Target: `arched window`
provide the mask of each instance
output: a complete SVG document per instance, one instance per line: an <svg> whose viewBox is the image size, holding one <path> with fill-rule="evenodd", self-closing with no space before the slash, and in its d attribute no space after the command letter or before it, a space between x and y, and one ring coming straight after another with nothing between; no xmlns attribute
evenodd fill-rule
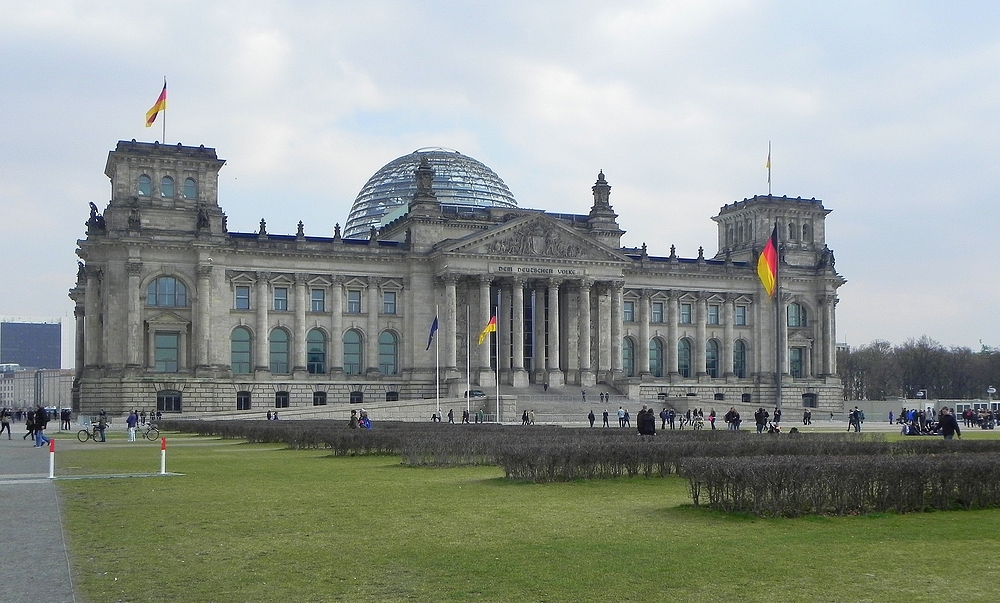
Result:
<svg viewBox="0 0 1000 603"><path fill-rule="evenodd" d="M398 371L398 343L395 334L389 331L385 331L380 334L378 343L379 359L379 371L384 375L396 375Z"/></svg>
<svg viewBox="0 0 1000 603"><path fill-rule="evenodd" d="M728 226L726 234L726 243L727 247L731 247L733 244L734 234L734 230L732 226Z"/></svg>
<svg viewBox="0 0 1000 603"><path fill-rule="evenodd" d="M197 196L197 186L195 180L191 178L187 178L184 182L184 192L183 194L185 199L195 199Z"/></svg>
<svg viewBox="0 0 1000 603"><path fill-rule="evenodd" d="M251 350L252 352L252 335L249 329L241 326L234 329L231 334L231 369L234 374L250 374L253 368Z"/></svg>
<svg viewBox="0 0 1000 603"><path fill-rule="evenodd" d="M649 343L649 363L651 375L655 377L663 377L663 346L661 341L657 338L652 338Z"/></svg>
<svg viewBox="0 0 1000 603"><path fill-rule="evenodd" d="M808 327L806 306L797 303L790 303L787 308L787 327Z"/></svg>
<svg viewBox="0 0 1000 603"><path fill-rule="evenodd" d="M719 345L717 341L713 339L708 341L706 345L706 372L710 378L719 378Z"/></svg>
<svg viewBox="0 0 1000 603"><path fill-rule="evenodd" d="M151 179L148 175L144 174L140 175L137 181L137 194L140 196L151 196Z"/></svg>
<svg viewBox="0 0 1000 603"><path fill-rule="evenodd" d="M809 226L808 224L802 224L802 238L803 242L812 242L812 238Z"/></svg>
<svg viewBox="0 0 1000 603"><path fill-rule="evenodd" d="M363 343L361 335L355 330L348 330L343 337L343 366L345 374L352 375L356 375L361 374L362 349Z"/></svg>
<svg viewBox="0 0 1000 603"><path fill-rule="evenodd" d="M790 222L788 225L788 234L789 240L795 240L797 237L797 227L794 223Z"/></svg>
<svg viewBox="0 0 1000 603"><path fill-rule="evenodd" d="M186 286L180 281L174 277L164 276L156 279L148 285L146 302L147 306L170 307L183 307L187 306L187 299Z"/></svg>
<svg viewBox="0 0 1000 603"><path fill-rule="evenodd" d="M283 329L277 328L271 331L269 338L270 372L274 373L283 374L289 373L289 338L288 333Z"/></svg>
<svg viewBox="0 0 1000 603"><path fill-rule="evenodd" d="M691 342L687 339L679 339L677 346L678 371L681 377L687 378L691 377Z"/></svg>
<svg viewBox="0 0 1000 603"><path fill-rule="evenodd" d="M162 197L170 198L174 197L174 180L169 176L164 176L161 180L160 193Z"/></svg>
<svg viewBox="0 0 1000 603"><path fill-rule="evenodd" d="M630 377L635 376L635 356L634 343L632 339L625 337L622 342L622 365L625 376Z"/></svg>
<svg viewBox="0 0 1000 603"><path fill-rule="evenodd" d="M327 342L325 334L320 329L313 329L308 333L307 340L307 369L310 374L324 374L326 371L326 356Z"/></svg>
<svg viewBox="0 0 1000 603"><path fill-rule="evenodd" d="M733 351L733 371L736 377L741 378L746 378L746 368L747 356L746 345L741 339L734 342Z"/></svg>

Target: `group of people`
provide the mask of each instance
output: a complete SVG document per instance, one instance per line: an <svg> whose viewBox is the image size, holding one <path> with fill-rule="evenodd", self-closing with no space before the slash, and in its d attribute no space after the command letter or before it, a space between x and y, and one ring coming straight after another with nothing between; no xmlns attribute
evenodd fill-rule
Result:
<svg viewBox="0 0 1000 603"><path fill-rule="evenodd" d="M372 424L368 415L365 409L361 409L359 416L357 409L351 409L348 426L352 429L356 429L360 428L367 429L372 429Z"/></svg>
<svg viewBox="0 0 1000 603"><path fill-rule="evenodd" d="M50 415L46 409L40 406L35 409L29 410L23 413L26 433L22 437L23 440L32 439L34 447L44 447L50 442L49 438L45 436L44 432L50 419ZM6 430L9 440L12 439L11 434L11 422L14 415L13 411L9 408L0 409L0 436Z"/></svg>
<svg viewBox="0 0 1000 603"><path fill-rule="evenodd" d="M856 432L860 432L865 419L865 412L856 405L849 413L848 417L849 419L849 424L847 429L848 433L853 427Z"/></svg>
<svg viewBox="0 0 1000 603"><path fill-rule="evenodd" d="M769 433L780 433L780 423L783 411L779 408L775 408L772 421L772 415L762 407L755 411L754 416L757 433L763 433L765 430Z"/></svg>
<svg viewBox="0 0 1000 603"><path fill-rule="evenodd" d="M935 415L933 408L926 411L903 408L897 421L902 423L901 434L913 436L926 435L942 436L946 439L952 439L957 435L961 440L961 428L954 412L948 407L944 407ZM973 425L966 423L966 428Z"/></svg>
<svg viewBox="0 0 1000 603"><path fill-rule="evenodd" d="M535 421L535 411L532 409L528 410L524 410L522 414L522 425L534 425Z"/></svg>

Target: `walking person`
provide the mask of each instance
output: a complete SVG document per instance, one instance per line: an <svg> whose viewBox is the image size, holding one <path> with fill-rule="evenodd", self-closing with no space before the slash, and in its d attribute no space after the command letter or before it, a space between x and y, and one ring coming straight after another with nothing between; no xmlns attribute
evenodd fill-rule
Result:
<svg viewBox="0 0 1000 603"><path fill-rule="evenodd" d="M617 416L619 421L619 426L620 428L625 426L625 416L626 412L624 411L623 407L620 406L617 412Z"/></svg>
<svg viewBox="0 0 1000 603"><path fill-rule="evenodd" d="M11 440L11 431L10 427L11 419L11 413L10 409L5 407L6 408L0 409L0 437L5 430L8 434L8 439Z"/></svg>
<svg viewBox="0 0 1000 603"><path fill-rule="evenodd" d="M35 437L35 412L31 410L28 410L25 415L25 424L26 434L22 438L23 440L28 438L30 436L34 441Z"/></svg>
<svg viewBox="0 0 1000 603"><path fill-rule="evenodd" d="M710 412L709 416L709 420L712 431L716 429L715 424L716 416L716 412L713 407Z"/></svg>
<svg viewBox="0 0 1000 603"><path fill-rule="evenodd" d="M447 416L448 416L448 423L453 424L454 424L454 414L453 409L449 409Z"/></svg>
<svg viewBox="0 0 1000 603"><path fill-rule="evenodd" d="M136 434L138 422L138 415L134 409L129 415L126 420L128 437L127 440L129 442L136 442Z"/></svg>
<svg viewBox="0 0 1000 603"><path fill-rule="evenodd" d="M669 414L666 408L664 407L659 414L661 421L661 430L665 430L666 428L667 419L669 418Z"/></svg>
<svg viewBox="0 0 1000 603"><path fill-rule="evenodd" d="M593 427L596 419L596 417L592 409L591 409L587 417L589 421L591 429Z"/></svg>
<svg viewBox="0 0 1000 603"><path fill-rule="evenodd" d="M606 408L603 412L603 427L610 427L609 422L609 412Z"/></svg>
<svg viewBox="0 0 1000 603"><path fill-rule="evenodd" d="M44 435L44 430L47 426L48 418L47 411L42 407L38 407L35 413L34 423L35 443L35 447L42 447L49 443L51 440Z"/></svg>
<svg viewBox="0 0 1000 603"><path fill-rule="evenodd" d="M953 415L948 407L943 407L939 419L939 428L945 440L952 440L957 433L959 439L961 439L961 431L955 416Z"/></svg>

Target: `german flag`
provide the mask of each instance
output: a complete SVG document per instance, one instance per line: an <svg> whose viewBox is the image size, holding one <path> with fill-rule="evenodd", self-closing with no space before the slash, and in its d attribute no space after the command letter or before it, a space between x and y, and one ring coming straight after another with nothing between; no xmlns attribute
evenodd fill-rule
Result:
<svg viewBox="0 0 1000 603"><path fill-rule="evenodd" d="M166 109L167 89L166 81L164 78L164 84L161 92L156 102L146 114L146 127L151 127L155 121L158 113Z"/></svg>
<svg viewBox="0 0 1000 603"><path fill-rule="evenodd" d="M491 332L496 332L497 328L497 321L495 315L490 318L490 320L484 328L480 334L478 339L478 343L480 346Z"/></svg>
<svg viewBox="0 0 1000 603"><path fill-rule="evenodd" d="M777 279L778 257L778 238L777 223L775 226L769 239L759 257L757 265L757 273L767 294L773 297L775 291Z"/></svg>

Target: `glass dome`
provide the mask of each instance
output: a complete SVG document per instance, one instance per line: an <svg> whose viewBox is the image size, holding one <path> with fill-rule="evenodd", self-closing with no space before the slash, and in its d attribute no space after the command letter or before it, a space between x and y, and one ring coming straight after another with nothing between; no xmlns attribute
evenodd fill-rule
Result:
<svg viewBox="0 0 1000 603"><path fill-rule="evenodd" d="M376 172L362 188L353 205L345 227L344 236L350 238L360 238L367 237L371 227L379 227L385 215L403 212L416 191L415 171L419 165L421 157L425 155L434 171L432 186L437 198L443 205L452 205L476 207L501 207L516 208L517 204L509 189L499 176L483 163L453 150L441 148L422 148L392 161Z"/></svg>

